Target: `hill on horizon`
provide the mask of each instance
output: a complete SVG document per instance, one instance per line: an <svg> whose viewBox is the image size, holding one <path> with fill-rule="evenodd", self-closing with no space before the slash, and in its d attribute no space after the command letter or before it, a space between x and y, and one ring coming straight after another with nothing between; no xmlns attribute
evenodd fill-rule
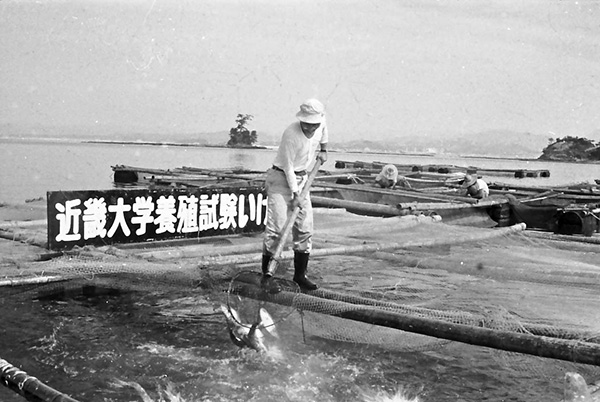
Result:
<svg viewBox="0 0 600 402"><path fill-rule="evenodd" d="M385 140L367 140L340 142L332 141L332 148L338 148L349 151L364 150L390 152L450 154L476 156L518 157L527 158L537 158L548 143L547 136L503 130L491 130L485 132L469 134L427 135L417 136L405 135Z"/></svg>

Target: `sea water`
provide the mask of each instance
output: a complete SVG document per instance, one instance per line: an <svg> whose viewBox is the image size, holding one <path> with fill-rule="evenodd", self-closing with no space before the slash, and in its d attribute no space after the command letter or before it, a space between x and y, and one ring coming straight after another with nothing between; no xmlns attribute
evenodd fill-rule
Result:
<svg viewBox="0 0 600 402"><path fill-rule="evenodd" d="M96 402L105 401L122 402L143 400L133 388L121 386L120 382L136 383L144 389L155 402L160 400L160 391L169 388L181 397L166 402L223 401L341 401L362 400L364 396L381 394L413 396L423 390L423 372L415 368L433 365L436 358L426 357L409 373L409 366L416 365L416 355L399 353L392 355L384 351L310 338L304 341L300 329L286 322L278 324L280 353L276 356L238 348L230 341L223 315L211 306L218 303L218 296L182 291L176 292L126 292L86 297L44 297L34 302L15 297L0 297L3 326L0 339L0 356L51 386L81 401ZM194 309L194 319L169 314L169 310L188 306L191 297L198 306L206 305L205 310ZM7 402L23 400L7 388L0 387L0 400Z"/></svg>
<svg viewBox="0 0 600 402"><path fill-rule="evenodd" d="M392 350L384 347L335 341L303 333L302 326L290 318L277 324L280 335L278 356L262 355L250 350L239 350L229 339L224 318L217 308L225 300L222 293L204 289L163 289L158 287L149 291L122 290L105 294L38 297L36 291L20 294L0 288L0 356L35 377L81 401L98 402L142 401L136 389L119 385L121 381L138 384L155 402L160 400L159 392L168 388L183 401L337 401L384 400L385 395L400 401L418 396L421 401L559 401L562 393L562 378L542 378L534 371L520 371L519 365L501 364L504 354L489 349L459 344L439 350ZM208 168L240 167L261 170L269 168L274 156L274 150L246 150L190 147L170 147L69 143L6 142L2 146L1 202L18 202L44 196L46 191L112 188L112 165L120 164L164 169L185 166ZM486 168L549 169L551 178L510 179L516 182L550 185L593 180L598 177L598 166L528 161L371 154L332 153L328 164L331 171L335 160L373 160L406 164L451 164ZM363 260L332 256L322 264L349 267L355 263L357 272L364 272ZM18 402L24 399L0 386L0 401ZM524 356L518 362L529 361L527 367L536 367L540 361ZM180 314L192 303L194 314Z"/></svg>
<svg viewBox="0 0 600 402"><path fill-rule="evenodd" d="M229 168L236 167L264 171L271 166L276 151L271 149L237 149L205 147L133 145L60 141L22 141L5 139L0 141L0 202L11 203L22 203L26 200L45 197L47 191L109 189L113 187L113 174L111 166L120 165L161 169L169 169L187 166L202 168ZM467 158L450 155L424 156L412 155L331 152L323 169L334 171L335 160L370 162L374 161L416 165L429 164L472 166L488 169L516 169L549 170L550 178L524 178L483 176L486 181L498 181L526 186L549 186L580 182L594 183L594 179L600 179L600 164L567 163L526 160Z"/></svg>
<svg viewBox="0 0 600 402"><path fill-rule="evenodd" d="M558 401L562 392L562 377L544 378L535 370L522 371L522 367L539 367L546 363L529 356L513 357L515 365L511 364L510 353L456 343L439 349L432 347L404 350L367 344L335 341L304 332L297 313L290 308L267 305L276 323L279 338L268 342L267 347L277 346L278 354L262 354L249 349L240 349L230 341L225 319L217 307L226 300L223 293L201 289L174 289L136 290L135 286L128 290L98 292L86 295L82 292L54 293L46 289L7 295L5 288L0 295L0 357L57 389L83 402L126 402L143 400L134 388L123 386L121 382L134 383L146 391L153 401L160 402L160 392L169 389L181 398L164 399L168 402L224 401L403 401L418 397L420 401ZM359 260L330 257L329 264L336 262L355 272L362 272ZM0 387L0 401L17 402L23 400L7 388Z"/></svg>

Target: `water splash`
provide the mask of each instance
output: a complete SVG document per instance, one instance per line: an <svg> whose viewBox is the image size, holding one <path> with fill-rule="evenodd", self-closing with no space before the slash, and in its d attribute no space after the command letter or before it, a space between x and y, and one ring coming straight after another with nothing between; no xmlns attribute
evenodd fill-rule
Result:
<svg viewBox="0 0 600 402"><path fill-rule="evenodd" d="M40 345L38 346L32 346L28 349L35 351L39 351L47 353L51 352L55 350L59 344L57 337L58 333L64 325L64 320L62 320L54 327L51 335L47 335L39 339Z"/></svg>
<svg viewBox="0 0 600 402"><path fill-rule="evenodd" d="M112 386L116 388L126 388L128 387L134 389L143 402L187 402L179 393L175 391L175 387L172 383L167 381L164 389L160 384L157 388L157 399L152 399L148 393L139 383L132 381L125 381L115 378L112 383Z"/></svg>
<svg viewBox="0 0 600 402"><path fill-rule="evenodd" d="M418 396L412 397L409 396L409 392L402 387L399 387L395 392L391 393L382 390L378 391L373 391L361 390L360 393L364 401L365 402L422 402Z"/></svg>

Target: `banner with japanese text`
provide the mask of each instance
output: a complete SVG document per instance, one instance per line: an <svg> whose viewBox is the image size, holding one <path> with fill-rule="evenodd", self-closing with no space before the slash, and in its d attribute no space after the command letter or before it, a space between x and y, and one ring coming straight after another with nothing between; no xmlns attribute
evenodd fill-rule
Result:
<svg viewBox="0 0 600 402"><path fill-rule="evenodd" d="M52 250L60 250L69 249L75 246L100 245L180 238L206 237L221 235L259 232L264 230L266 216L267 200L263 187L200 189L117 189L98 191L60 191L47 193L48 227L48 247Z"/></svg>

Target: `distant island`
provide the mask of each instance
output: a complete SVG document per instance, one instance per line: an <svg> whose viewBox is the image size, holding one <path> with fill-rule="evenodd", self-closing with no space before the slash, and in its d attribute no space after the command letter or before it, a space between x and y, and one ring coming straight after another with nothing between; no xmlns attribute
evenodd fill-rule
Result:
<svg viewBox="0 0 600 402"><path fill-rule="evenodd" d="M243 144L231 145L209 144L203 143L172 142L158 141L147 141L137 140L133 141L129 140L81 140L81 142L86 143L108 144L119 145L137 145L160 146L194 147L221 148L231 148L254 149L270 149L266 146L256 145L247 145Z"/></svg>
<svg viewBox="0 0 600 402"><path fill-rule="evenodd" d="M577 161L583 162L600 161L600 151L595 149L600 146L600 129L588 133L585 137L599 140L597 144L592 140L584 138L570 137L551 139L545 134L504 130L493 130L471 133L450 132L446 133L414 133L401 131L369 133L355 133L331 132L329 149L336 152L428 156L453 155L477 158L490 158L530 160ZM113 126L88 127L74 126L17 126L0 123L0 141L17 141L86 142L161 146L216 147L274 149L279 145L281 133L257 132L246 127L251 115L240 114L236 120L236 125L227 131L204 132L196 131L131 131Z"/></svg>
<svg viewBox="0 0 600 402"><path fill-rule="evenodd" d="M581 162L585 162L600 161L600 145L595 144L594 141L585 138L566 136L567 137L552 139L553 138L548 139L551 143L543 149L542 154L538 159L548 161Z"/></svg>

